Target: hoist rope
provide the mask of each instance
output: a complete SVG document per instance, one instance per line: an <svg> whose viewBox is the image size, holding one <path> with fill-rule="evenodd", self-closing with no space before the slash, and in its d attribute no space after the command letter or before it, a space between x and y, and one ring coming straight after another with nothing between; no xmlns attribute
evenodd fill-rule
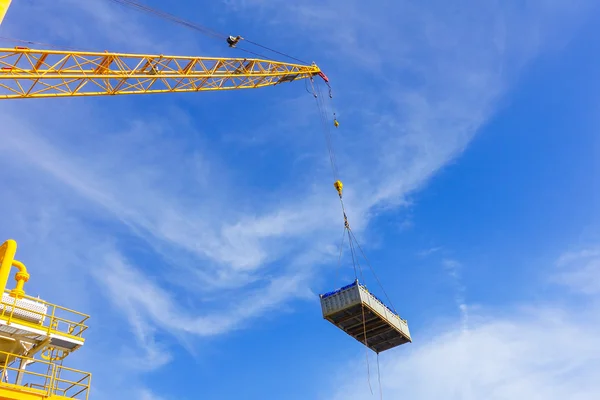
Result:
<svg viewBox="0 0 600 400"><path fill-rule="evenodd" d="M338 265L336 269L336 281L338 280L341 267L341 258L343 250L345 235L346 237L346 226L344 226L343 234L342 235L342 239L340 245L338 260Z"/></svg>
<svg viewBox="0 0 600 400"><path fill-rule="evenodd" d="M382 386L381 382L380 365L379 358L379 354L378 352L376 356L377 360L377 366L378 380L380 396L380 399L383 399Z"/></svg>
<svg viewBox="0 0 600 400"><path fill-rule="evenodd" d="M355 276L355 279L358 279L357 266L356 260L355 259L355 255L354 248L352 244L352 240L351 239L350 234L348 234L349 238L349 244L352 260L353 267ZM346 229L347 231L347 226Z"/></svg>
<svg viewBox="0 0 600 400"><path fill-rule="evenodd" d="M308 62L297 58L287 54L268 47L252 41L248 39L244 39L245 42L249 43L262 48L278 54L291 59L295 60L304 64L311 64Z"/></svg>
<svg viewBox="0 0 600 400"><path fill-rule="evenodd" d="M358 257L356 249L352 240L352 234L351 230L348 226L347 228L350 245L349 244L352 255L353 264L355 265L355 278L358 279L358 276L356 276L356 270L358 270L362 282L365 282L363 273L362 268L359 261L358 262Z"/></svg>
<svg viewBox="0 0 600 400"><path fill-rule="evenodd" d="M397 314L396 310L370 262L350 226L348 220L343 200L342 191L343 185L338 179L338 173L335 155L333 148L330 128L327 122L328 109L323 100L323 95L319 85L315 88L313 81L311 79L311 85L313 85L313 94L316 100L320 118L324 128L324 133L331 164L332 172L336 181L334 185L338 192L344 220L344 231L338 259L338 269L339 271L342 251L344 244L344 239L347 231L350 252L356 281L360 275L362 281L365 281L361 265L359 260L357 248L361 253L378 284L380 286L392 309ZM373 395L373 389L371 384L368 340L367 333L365 310L365 306L361 304L362 322L363 331L362 334L365 347L365 356L367 367L367 379L371 395ZM379 352L377 352L377 371L380 399L383 399L379 358ZM339 125L335 116L335 112L333 112L335 127ZM332 103L331 87L329 87L329 93Z"/></svg>
<svg viewBox="0 0 600 400"><path fill-rule="evenodd" d="M140 11L145 12L180 25L197 31L213 38L222 40L227 38L229 35L221 33L212 29L176 16L161 10L159 10L143 4L135 0L109 0L115 3ZM245 38L242 40L247 43L305 64L311 64L307 62L280 51L258 43ZM235 45L235 48L261 58L272 60L272 58Z"/></svg>
<svg viewBox="0 0 600 400"><path fill-rule="evenodd" d="M349 231L354 239L362 255L374 276L378 284L382 290L386 298L394 312L397 314L397 312L391 300L380 281L374 269L368 259L365 253L351 230L349 230Z"/></svg>
<svg viewBox="0 0 600 400"><path fill-rule="evenodd" d="M331 132L328 125L326 113L324 104L322 99L322 95L319 84L315 84L311 78L311 83L313 90L313 95L316 101L320 119L323 127L324 138L326 143L331 166L333 176L334 180L338 181L338 174L337 165L334 152L333 147L331 136Z"/></svg>
<svg viewBox="0 0 600 400"><path fill-rule="evenodd" d="M318 95L320 99L323 111L322 116L323 114L323 119L325 124L326 134L328 138L330 152L333 160L334 178L337 180L339 176L339 172L337 166L337 161L335 153L333 147L333 141L331 133L331 127L327 120L327 116L329 115L329 111L327 105L324 101L323 96L320 85L317 86Z"/></svg>
<svg viewBox="0 0 600 400"><path fill-rule="evenodd" d="M154 15L164 19L200 32L212 37L217 38L225 39L227 36L211 29L183 19L171 14L145 5L137 1L131 0L109 0L115 3Z"/></svg>
<svg viewBox="0 0 600 400"><path fill-rule="evenodd" d="M64 46L59 46L46 43L39 42L27 40L17 39L8 37L0 36L0 41L6 41L25 44L42 46L47 47L53 48L59 50L61 50L82 51L84 49Z"/></svg>
<svg viewBox="0 0 600 400"><path fill-rule="evenodd" d="M331 135L331 130L327 122L327 108L323 100L323 94L318 83L315 89L313 84L314 95L317 100L317 104L321 120L324 127L324 134L330 159L334 179L337 181L339 174L335 154L333 147ZM364 283L364 277L358 259L355 255L356 252L352 243L355 242L363 257L390 305L396 314L397 312L389 296L385 290L360 244L347 222L347 216L342 196L339 196L345 223L345 225L349 235L349 245L351 249L356 279L356 264L358 265L358 269L361 274L361 279Z"/></svg>
<svg viewBox="0 0 600 400"><path fill-rule="evenodd" d="M362 313L363 326L364 336L365 351L367 367L367 373L368 383L371 394L373 396L373 392L370 379L370 369L368 353L368 345L367 340L366 325L364 309L364 305L361 305Z"/></svg>

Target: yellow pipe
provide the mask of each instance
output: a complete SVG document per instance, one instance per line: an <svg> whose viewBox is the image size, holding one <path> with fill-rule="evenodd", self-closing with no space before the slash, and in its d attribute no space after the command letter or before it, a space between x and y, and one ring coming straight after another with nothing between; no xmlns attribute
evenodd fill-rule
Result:
<svg viewBox="0 0 600 400"><path fill-rule="evenodd" d="M0 24L1 24L7 12L12 0L0 0Z"/></svg>
<svg viewBox="0 0 600 400"><path fill-rule="evenodd" d="M7 239L0 247L0 297L6 288L11 268L12 267L17 248L17 242L11 239Z"/></svg>
<svg viewBox="0 0 600 400"><path fill-rule="evenodd" d="M23 289L24 283L28 281L30 277L24 264L21 262L13 259L12 266L16 267L19 270L15 276L16 283L16 287L10 292L10 296L18 298L22 298L25 294Z"/></svg>

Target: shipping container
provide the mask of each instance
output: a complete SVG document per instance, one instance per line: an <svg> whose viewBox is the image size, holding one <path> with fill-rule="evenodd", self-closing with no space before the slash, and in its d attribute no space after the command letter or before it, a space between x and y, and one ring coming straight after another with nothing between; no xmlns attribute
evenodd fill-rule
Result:
<svg viewBox="0 0 600 400"><path fill-rule="evenodd" d="M412 341L406 320L404 320L375 296L362 284L357 279L353 283L331 292L320 295L323 317L342 330L377 353L381 352Z"/></svg>

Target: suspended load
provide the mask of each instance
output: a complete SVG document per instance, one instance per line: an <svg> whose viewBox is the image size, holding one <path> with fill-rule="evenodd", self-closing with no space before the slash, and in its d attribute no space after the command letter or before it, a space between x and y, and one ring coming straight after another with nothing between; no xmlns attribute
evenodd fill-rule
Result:
<svg viewBox="0 0 600 400"><path fill-rule="evenodd" d="M375 276L375 273L350 227L343 199L343 193L344 185L338 177L338 173L329 124L326 124L328 112L322 98L322 92L312 79L310 81L313 86L313 96L316 100L322 122L334 180L334 185L340 201L344 224L344 233L338 263L340 262L346 234L348 238L355 278L354 282L335 291L320 295L320 299L323 317L330 322L378 354L383 351L393 348L412 341L407 322L367 290L366 286L358 282L358 272L362 278L362 270L358 257L358 250ZM323 79L329 90L329 98L333 98L328 78L322 73L316 73ZM340 126L334 111L333 111L333 124L336 129Z"/></svg>
<svg viewBox="0 0 600 400"><path fill-rule="evenodd" d="M371 293L357 279L351 284L334 291L320 295L323 317L342 330L377 353L393 348L406 343L412 342L407 322L398 315Z"/></svg>

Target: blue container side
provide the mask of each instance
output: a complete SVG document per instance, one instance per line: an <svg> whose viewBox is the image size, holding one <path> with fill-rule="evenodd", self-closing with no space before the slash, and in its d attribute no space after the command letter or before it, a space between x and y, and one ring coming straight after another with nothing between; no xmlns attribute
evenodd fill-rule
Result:
<svg viewBox="0 0 600 400"><path fill-rule="evenodd" d="M357 285L358 281L357 280L352 283L336 290L320 295L321 298L326 298L334 295L345 290Z"/></svg>

